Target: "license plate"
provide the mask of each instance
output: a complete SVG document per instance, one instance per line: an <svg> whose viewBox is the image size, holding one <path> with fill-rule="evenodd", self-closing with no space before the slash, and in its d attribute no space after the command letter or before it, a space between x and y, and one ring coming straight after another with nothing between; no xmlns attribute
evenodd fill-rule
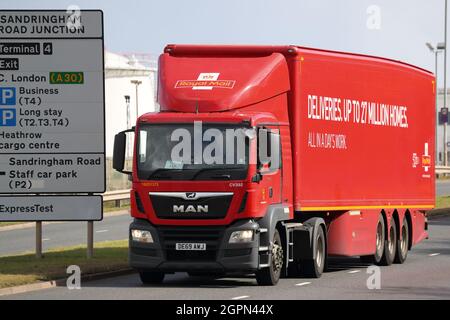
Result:
<svg viewBox="0 0 450 320"><path fill-rule="evenodd" d="M193 250L202 251L206 250L206 244L204 243L176 243L176 250Z"/></svg>

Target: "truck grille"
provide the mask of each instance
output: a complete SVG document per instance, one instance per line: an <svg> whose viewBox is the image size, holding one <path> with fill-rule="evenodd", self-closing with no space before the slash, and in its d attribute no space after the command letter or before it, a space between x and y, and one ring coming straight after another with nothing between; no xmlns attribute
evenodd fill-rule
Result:
<svg viewBox="0 0 450 320"><path fill-rule="evenodd" d="M162 246L166 254L167 261L212 261L216 260L216 254L219 248L221 239L222 239L224 231L224 227L159 227L158 230L159 235ZM206 243L206 251L179 251L175 249L177 243Z"/></svg>
<svg viewBox="0 0 450 320"><path fill-rule="evenodd" d="M225 217L227 213L233 196L231 195L225 195L204 197L194 200L187 200L179 197L173 196L169 194L164 196L152 194L149 195L153 208L157 217L161 219L220 219ZM174 206L176 206L178 210L174 211Z"/></svg>

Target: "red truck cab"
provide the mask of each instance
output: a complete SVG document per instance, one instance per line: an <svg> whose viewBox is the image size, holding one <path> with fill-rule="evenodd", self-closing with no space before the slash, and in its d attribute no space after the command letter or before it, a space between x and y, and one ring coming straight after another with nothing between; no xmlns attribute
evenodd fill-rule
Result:
<svg viewBox="0 0 450 320"><path fill-rule="evenodd" d="M186 271L193 275L203 273L255 273L259 284L274 285L283 274L302 272L306 276L319 277L325 268L328 255L362 256L363 261L388 264L405 260L408 249L426 236L425 210L434 206L433 161L429 165L430 178L421 178L420 190L407 191L396 203L397 191L386 192L383 199L377 200L359 195L354 197L339 172L336 178L329 175L325 184L319 172L334 156L357 161L358 156L347 149L360 143L360 133L343 128L345 104L324 106L316 113L312 112L311 94L302 90L317 72L321 59L335 59L338 65L349 59L364 61L372 58L323 51L290 46L210 46L168 45L159 59L158 99L161 112L145 114L138 118L135 128L128 130L136 136L131 173L124 171L126 131L116 134L114 153L114 168L132 176L131 215L135 218L130 227L130 265L140 271L142 282L161 282L165 273ZM311 144L307 123L317 124L320 131L328 125L340 134L326 136L331 146ZM430 156L434 154L434 112L424 107L423 118L426 124L422 134ZM337 95L335 86L343 85L323 71L323 82L330 82L326 88L318 87L310 92L317 94L321 91ZM305 167L308 159L329 151L334 148L333 154ZM420 75L419 87L432 80L432 75L417 69L415 73ZM406 131L397 122L383 128L399 135ZM430 88L423 101L432 103L434 93ZM318 180L304 180L312 172L317 172ZM316 59L309 74L306 60ZM354 182L358 190L364 183L358 176ZM360 71L374 77L370 68ZM378 59L377 63L388 64L388 60ZM362 96L354 87L355 97ZM412 157L408 154L408 166Z"/></svg>

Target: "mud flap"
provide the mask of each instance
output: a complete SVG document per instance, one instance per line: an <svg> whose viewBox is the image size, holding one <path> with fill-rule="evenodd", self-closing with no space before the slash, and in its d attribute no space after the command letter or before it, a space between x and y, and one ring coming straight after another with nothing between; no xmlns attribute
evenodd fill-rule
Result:
<svg viewBox="0 0 450 320"><path fill-rule="evenodd" d="M302 226L294 228L293 233L293 256L294 260L311 259L315 259L316 249L315 247L316 245L314 241L316 235L321 225L326 225L323 219L318 217L314 217L304 222Z"/></svg>

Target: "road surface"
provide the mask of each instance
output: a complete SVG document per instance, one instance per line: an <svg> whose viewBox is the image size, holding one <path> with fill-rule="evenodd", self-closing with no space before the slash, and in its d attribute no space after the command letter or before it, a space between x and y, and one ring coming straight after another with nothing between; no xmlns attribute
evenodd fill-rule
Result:
<svg viewBox="0 0 450 320"><path fill-rule="evenodd" d="M381 288L369 290L366 285L369 276L366 272L367 266L360 263L358 259L340 259L331 261L330 266L331 271L326 273L319 279L307 279L297 278L281 279L277 287L258 287L253 277L225 278L216 279L200 278L191 278L184 273L179 273L168 276L162 285L152 286L145 286L140 283L138 276L135 274L82 283L81 290L69 290L64 287L60 287L10 296L0 297L0 299L177 299L183 300L192 299L231 299L238 300L261 299L388 299L450 299L450 217L442 217L430 222L430 239L424 241L411 251L405 264L386 267L381 267Z"/></svg>

